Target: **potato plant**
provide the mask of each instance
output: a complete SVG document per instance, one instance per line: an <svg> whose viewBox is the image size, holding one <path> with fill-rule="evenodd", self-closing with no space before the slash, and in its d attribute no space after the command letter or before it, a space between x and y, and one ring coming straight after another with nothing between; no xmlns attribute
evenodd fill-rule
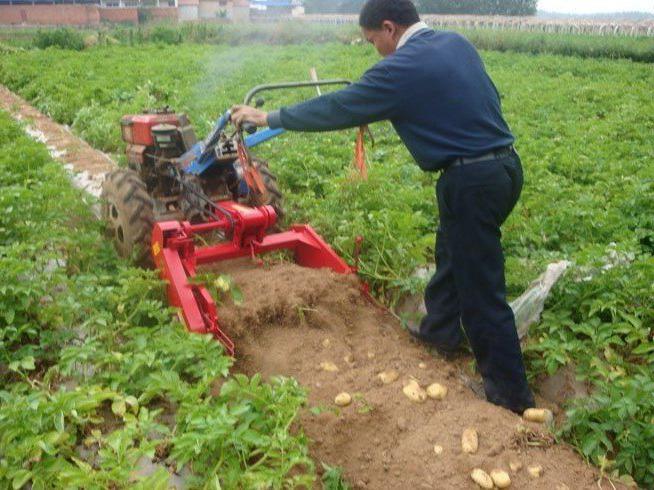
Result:
<svg viewBox="0 0 654 490"><path fill-rule="evenodd" d="M265 383L258 377L228 376L231 359L224 355L220 344L207 336L189 335L165 302L162 285L153 272L133 268L118 258L103 234L102 225L92 217L87 197L72 188L60 164L52 161L44 146L31 140L5 113L0 113L0 206L0 269L3 273L0 298L0 488L165 489L174 484L174 471L184 476L187 488L262 488L310 487L315 478L314 464L308 456L304 435L288 431L306 395L293 379L277 378ZM216 395L215 381L222 383Z"/></svg>

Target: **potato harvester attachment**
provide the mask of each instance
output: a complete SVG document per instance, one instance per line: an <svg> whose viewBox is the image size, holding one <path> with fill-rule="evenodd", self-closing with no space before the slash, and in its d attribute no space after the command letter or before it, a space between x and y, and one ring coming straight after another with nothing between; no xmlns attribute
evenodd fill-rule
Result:
<svg viewBox="0 0 654 490"><path fill-rule="evenodd" d="M168 296L170 304L180 308L187 328L194 333L211 334L224 345L227 352L233 356L235 351L234 343L220 327L215 303L205 285L192 282L197 266L242 257L255 257L260 254L280 250L292 250L295 262L301 266L313 268L328 268L337 273L348 274L356 270L347 265L309 225L293 225L289 231L270 234L266 233L276 222L276 214L272 206L249 207L230 201L218 203L225 215L219 220L194 225L187 222L161 222L155 224L152 237L152 254L157 267L168 284ZM212 245L197 247L195 237L216 231L231 235L231 239Z"/></svg>
<svg viewBox="0 0 654 490"><path fill-rule="evenodd" d="M229 134L229 110L220 117L205 140L197 141L187 117L165 110L123 117L121 126L129 168L117 170L108 175L103 186L103 214L120 253L146 263L150 257L167 283L169 304L180 308L184 323L191 332L210 334L222 343L230 356L235 354L235 344L221 328L215 302L205 285L200 283L196 275L199 266L281 250L290 250L299 266L314 268L328 268L337 273L346 274L355 272L357 268L348 266L309 225L295 225L285 232L272 232L282 211L281 194L266 162L251 157L249 149L282 133L283 129L266 129L257 133L255 127L236 128ZM257 93L267 90L350 83L344 79L255 86L247 95L243 103L248 104ZM256 106L264 104L260 98Z"/></svg>

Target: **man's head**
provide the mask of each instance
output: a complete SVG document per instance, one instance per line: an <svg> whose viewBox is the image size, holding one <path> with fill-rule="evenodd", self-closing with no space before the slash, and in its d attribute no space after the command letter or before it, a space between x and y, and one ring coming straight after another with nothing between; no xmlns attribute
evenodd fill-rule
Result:
<svg viewBox="0 0 654 490"><path fill-rule="evenodd" d="M416 9L411 0L367 0L363 6L359 18L359 24L362 29L364 37L375 46L380 55L385 57L395 52L399 39L408 27L420 20Z"/></svg>

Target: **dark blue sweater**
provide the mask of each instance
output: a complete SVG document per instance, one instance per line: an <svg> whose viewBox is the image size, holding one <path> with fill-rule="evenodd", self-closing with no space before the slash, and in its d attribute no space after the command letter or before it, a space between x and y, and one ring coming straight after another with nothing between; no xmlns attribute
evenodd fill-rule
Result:
<svg viewBox="0 0 654 490"><path fill-rule="evenodd" d="M499 95L474 47L464 37L455 33L423 29L412 36L403 46L368 70L360 80L343 89L268 114L268 123L271 128L282 127L289 130L304 131L323 131L349 128L382 120L389 119L420 167L428 171L439 170L454 158L480 156L494 149L511 145L514 139L502 115Z"/></svg>

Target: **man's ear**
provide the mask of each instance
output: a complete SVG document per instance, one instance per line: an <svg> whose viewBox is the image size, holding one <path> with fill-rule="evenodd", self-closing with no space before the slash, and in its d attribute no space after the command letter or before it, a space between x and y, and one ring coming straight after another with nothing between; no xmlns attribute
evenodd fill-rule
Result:
<svg viewBox="0 0 654 490"><path fill-rule="evenodd" d="M395 23L391 21L386 20L382 22L381 29L382 30L389 34L389 35L394 36L397 30L397 27Z"/></svg>

